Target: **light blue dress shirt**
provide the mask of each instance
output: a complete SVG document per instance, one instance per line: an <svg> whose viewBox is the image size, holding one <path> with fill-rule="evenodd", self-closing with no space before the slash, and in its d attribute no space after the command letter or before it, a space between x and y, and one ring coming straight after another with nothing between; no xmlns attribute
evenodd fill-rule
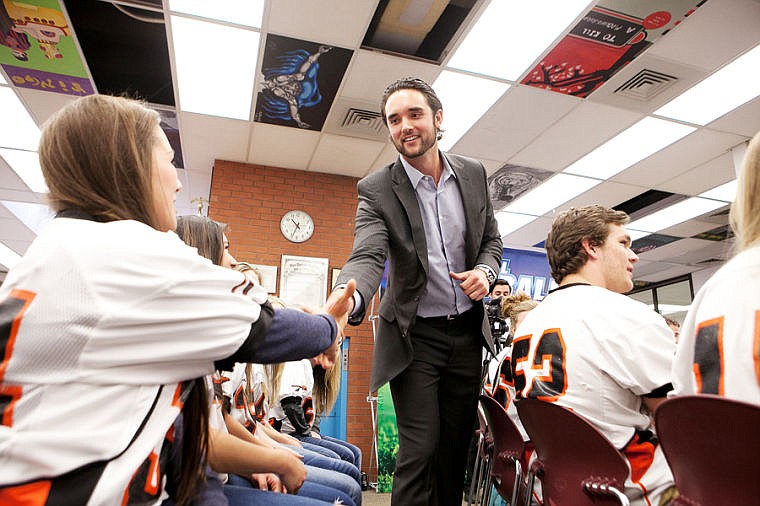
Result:
<svg viewBox="0 0 760 506"><path fill-rule="evenodd" d="M426 290L421 299L417 314L426 317L460 314L472 308L472 301L458 286L459 282L449 276L449 272L461 272L466 271L465 245L466 221L461 193L454 173L445 157L440 153L443 167L437 187L432 176L424 175L412 166L402 157L400 159L417 197L425 232L427 245L428 271Z"/></svg>

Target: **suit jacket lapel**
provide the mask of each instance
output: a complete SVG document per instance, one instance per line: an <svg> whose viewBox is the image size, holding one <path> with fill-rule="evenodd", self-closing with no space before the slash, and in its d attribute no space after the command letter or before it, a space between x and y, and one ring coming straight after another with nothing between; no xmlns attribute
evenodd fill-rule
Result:
<svg viewBox="0 0 760 506"><path fill-rule="evenodd" d="M403 207L409 220L412 237L418 256L426 274L428 273L428 268L427 247L424 226L415 192L400 160L397 160L391 168L391 177L393 190Z"/></svg>

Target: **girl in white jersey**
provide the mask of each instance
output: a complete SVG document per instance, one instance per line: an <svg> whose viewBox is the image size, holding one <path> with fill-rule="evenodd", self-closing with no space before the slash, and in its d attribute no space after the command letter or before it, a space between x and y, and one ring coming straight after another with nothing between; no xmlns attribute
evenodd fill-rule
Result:
<svg viewBox="0 0 760 506"><path fill-rule="evenodd" d="M49 191L50 205L58 215L37 237L21 260L10 270L0 290L0 493L0 504L88 504L160 504L167 496L179 504L190 504L203 481L206 446L205 407L190 396L192 380L237 361L277 361L314 356L329 348L337 333L335 319L347 311L347 301L336 303L330 315L294 315L296 323L318 323L320 331L303 339L298 325L287 324L291 331L278 334L279 320L293 315L273 313L263 290L253 289L242 274L212 264L181 242L172 231L176 227L175 194L182 188L173 165L173 151L159 125L159 115L134 100L97 95L76 100L55 114L43 128L39 151L40 163ZM290 491L297 491L306 472L295 465ZM178 446L182 457L179 470L176 465ZM175 442L176 429L184 436ZM183 424L174 424L183 412Z"/></svg>
<svg viewBox="0 0 760 506"><path fill-rule="evenodd" d="M731 225L736 234L737 255L716 272L698 292L685 319L678 344L673 369L674 395L701 393L718 395L760 405L760 293L760 221L760 132L749 143L742 169L738 177L737 195L730 212Z"/></svg>

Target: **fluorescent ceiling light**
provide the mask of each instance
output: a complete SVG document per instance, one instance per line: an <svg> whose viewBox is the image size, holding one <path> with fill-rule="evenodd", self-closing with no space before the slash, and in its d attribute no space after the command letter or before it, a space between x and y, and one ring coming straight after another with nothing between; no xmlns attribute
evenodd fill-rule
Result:
<svg viewBox="0 0 760 506"><path fill-rule="evenodd" d="M601 183L599 180L559 173L553 176L502 209L505 211L522 213L540 216L558 207L564 203Z"/></svg>
<svg viewBox="0 0 760 506"><path fill-rule="evenodd" d="M627 228L644 231L652 233L686 221L693 218L727 205L725 202L697 197L692 197L632 222L627 225Z"/></svg>
<svg viewBox="0 0 760 506"><path fill-rule="evenodd" d="M34 203L14 201L5 201L0 202L5 207L28 228L37 234L39 234L42 227L50 221L54 217L54 213L48 205Z"/></svg>
<svg viewBox="0 0 760 506"><path fill-rule="evenodd" d="M250 115L260 37L258 32L176 16L171 16L171 23L179 93L179 103L182 111L246 120L250 120Z"/></svg>
<svg viewBox="0 0 760 506"><path fill-rule="evenodd" d="M262 26L262 22L264 6L264 0L169 0L169 10L173 12L183 13L237 24L259 28Z"/></svg>
<svg viewBox="0 0 760 506"><path fill-rule="evenodd" d="M696 130L696 128L669 121L654 118L646 117L567 167L563 172L602 179L608 179Z"/></svg>
<svg viewBox="0 0 760 506"><path fill-rule="evenodd" d="M753 49L746 53L674 99L656 111L655 114L701 125L705 125L735 108L760 95L760 89L756 79L752 77L760 66L760 44Z"/></svg>
<svg viewBox="0 0 760 506"><path fill-rule="evenodd" d="M7 82L3 74L0 71L0 84L7 85Z"/></svg>
<svg viewBox="0 0 760 506"><path fill-rule="evenodd" d="M0 155L11 168L24 182L32 191L39 193L48 193L48 188L46 184L40 167L38 153L33 151L28 151L12 149L0 148Z"/></svg>
<svg viewBox="0 0 760 506"><path fill-rule="evenodd" d="M22 257L1 242L0 243L0 263L8 269L11 269L17 262Z"/></svg>
<svg viewBox="0 0 760 506"><path fill-rule="evenodd" d="M12 89L8 87L0 87L0 111L2 111L2 119L0 122L0 147L29 150L33 151L38 148L40 133L39 129L29 114L26 108L18 98Z"/></svg>
<svg viewBox="0 0 760 506"><path fill-rule="evenodd" d="M450 149L510 87L510 85L490 80L444 70L432 85L443 105L443 127L445 131L438 146L445 151Z"/></svg>
<svg viewBox="0 0 760 506"><path fill-rule="evenodd" d="M495 214L495 219L497 220L499 231L502 237L506 236L538 218L536 216L500 211Z"/></svg>
<svg viewBox="0 0 760 506"><path fill-rule="evenodd" d="M590 3L586 0L539 0L521 1L492 0L451 58L446 66L514 81L531 68L533 64Z"/></svg>
<svg viewBox="0 0 760 506"><path fill-rule="evenodd" d="M735 200L737 188L737 179L733 180L702 193L698 196L700 197L718 200L730 203Z"/></svg>

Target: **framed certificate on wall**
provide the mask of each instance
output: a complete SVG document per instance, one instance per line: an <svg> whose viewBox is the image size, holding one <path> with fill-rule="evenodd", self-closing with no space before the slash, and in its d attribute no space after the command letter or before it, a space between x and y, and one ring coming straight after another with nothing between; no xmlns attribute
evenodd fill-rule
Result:
<svg viewBox="0 0 760 506"><path fill-rule="evenodd" d="M282 255L280 274L280 297L287 305L296 305L317 308L325 304L327 293L328 271L328 258L323 258Z"/></svg>

